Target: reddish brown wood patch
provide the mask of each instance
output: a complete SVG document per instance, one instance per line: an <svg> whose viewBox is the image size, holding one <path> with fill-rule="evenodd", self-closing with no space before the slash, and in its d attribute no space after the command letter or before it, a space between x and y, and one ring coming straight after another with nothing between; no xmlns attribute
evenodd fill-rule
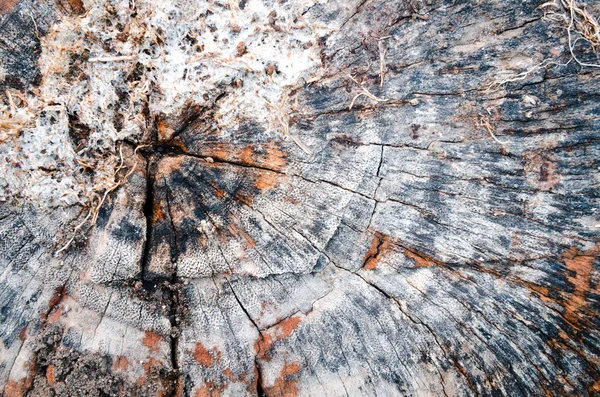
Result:
<svg viewBox="0 0 600 397"><path fill-rule="evenodd" d="M578 313L586 308L586 294L589 292L594 260L598 255L600 251L600 243L597 246L590 250L580 253L575 249L569 249L563 255L563 261L567 270L565 276L568 282L574 287L574 291L570 294L570 298L565 301L565 316L567 320L573 323L578 323Z"/></svg>
<svg viewBox="0 0 600 397"><path fill-rule="evenodd" d="M55 385L56 383L55 371L54 366L55 365L51 364L46 368L46 377L48 381L51 385Z"/></svg>
<svg viewBox="0 0 600 397"><path fill-rule="evenodd" d="M300 318L297 316L293 316L282 321L265 332L262 335L255 343L254 348L259 358L268 361L271 359L271 349L276 342L288 338L298 326L300 322Z"/></svg>
<svg viewBox="0 0 600 397"><path fill-rule="evenodd" d="M35 360L31 360L26 364L28 367L28 375L25 377L17 381L10 380L8 381L4 390L4 397L20 397L25 396L32 387L36 370L36 365Z"/></svg>
<svg viewBox="0 0 600 397"><path fill-rule="evenodd" d="M273 386L265 388L266 395L281 395L285 397L296 397L299 391L297 385L298 374L300 371L300 367L298 363L285 364L280 372L279 376L274 382Z"/></svg>
<svg viewBox="0 0 600 397"><path fill-rule="evenodd" d="M377 265L389 245L389 237L382 234L378 232L376 232L373 237L370 248L365 255L363 262L363 268L369 270L375 270L377 267Z"/></svg>
<svg viewBox="0 0 600 397"><path fill-rule="evenodd" d="M45 313L41 313L40 317L43 321L47 321L49 316L56 305L58 305L66 296L65 292L65 288L64 286L60 286L55 289L54 293L50 299L48 303L48 311ZM60 312L58 316L60 317Z"/></svg>
<svg viewBox="0 0 600 397"><path fill-rule="evenodd" d="M125 356L116 356L116 358L112 368L116 371L126 371L129 367L130 364L128 360Z"/></svg>
<svg viewBox="0 0 600 397"><path fill-rule="evenodd" d="M415 263L414 267L426 267L440 265L441 263L433 258L421 252L404 248L403 251L406 256L414 261Z"/></svg>
<svg viewBox="0 0 600 397"><path fill-rule="evenodd" d="M82 0L59 0L59 5L63 10L65 12L69 14L76 15L81 15L85 13L86 11Z"/></svg>
<svg viewBox="0 0 600 397"><path fill-rule="evenodd" d="M426 254L413 249L406 248L398 241L394 241L388 236L378 232L376 232L373 237L370 247L363 260L363 268L367 270L375 270L382 259L392 251L402 254L414 262L413 267L422 267L437 266L441 265L441 262Z"/></svg>
<svg viewBox="0 0 600 397"><path fill-rule="evenodd" d="M213 361L213 358L209 351L202 344L198 343L195 346L195 350L193 355L196 361L199 363L203 366L207 367L211 365Z"/></svg>
<svg viewBox="0 0 600 397"><path fill-rule="evenodd" d="M152 218L152 222L156 222L163 219L164 217L164 211L163 211L161 203L157 202L153 204Z"/></svg>
<svg viewBox="0 0 600 397"><path fill-rule="evenodd" d="M162 336L161 336L156 333L150 331L146 331L144 336L142 340L143 345L149 348L151 350L149 351L157 352L159 349L159 343L163 340Z"/></svg>
<svg viewBox="0 0 600 397"><path fill-rule="evenodd" d="M0 14L5 14L12 10L19 0L0 0Z"/></svg>
<svg viewBox="0 0 600 397"><path fill-rule="evenodd" d="M272 172L263 171L258 173L257 178L254 184L257 189L261 190L268 190L275 186L278 175Z"/></svg>

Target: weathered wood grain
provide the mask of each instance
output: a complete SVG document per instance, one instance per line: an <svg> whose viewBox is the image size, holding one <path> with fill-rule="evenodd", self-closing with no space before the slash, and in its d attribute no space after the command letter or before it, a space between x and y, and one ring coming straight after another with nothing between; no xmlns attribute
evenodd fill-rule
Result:
<svg viewBox="0 0 600 397"><path fill-rule="evenodd" d="M110 196L94 227L66 253L55 257L57 235L67 237L86 214L78 208L46 210L23 204L0 204L0 391L5 397L26 395L329 396L389 395L410 396L592 396L600 393L600 242L599 237L600 71L574 63L541 67L518 81L489 88L506 69L518 72L552 57L568 61L564 27L543 17L538 1L387 1L317 2L302 17L336 29L320 41L325 76L291 92L290 134L274 135L258 123L242 120L236 130L218 129L208 108L190 106L176 120L155 118L151 141L138 155L126 145L128 165L137 164L136 172ZM40 35L63 11L55 4L21 2L13 6L2 2L0 22L1 51L19 48L5 62L7 87L24 87L36 82L35 29L23 28L21 41L13 41L6 23L24 18L21 9L48 15L45 23L36 18ZM350 103L362 89L353 79L383 102L360 96L349 110ZM383 82L380 80L380 50L385 49ZM580 60L594 56L580 49ZM68 12L83 12L77 2ZM240 87L228 87L218 99Z"/></svg>

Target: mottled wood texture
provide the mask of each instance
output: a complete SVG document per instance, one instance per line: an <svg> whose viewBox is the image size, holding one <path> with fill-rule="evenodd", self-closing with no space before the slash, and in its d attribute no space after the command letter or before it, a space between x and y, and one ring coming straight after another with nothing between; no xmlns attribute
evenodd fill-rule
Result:
<svg viewBox="0 0 600 397"><path fill-rule="evenodd" d="M337 29L321 43L326 77L292 93L291 133L311 151L306 153L288 136L267 135L260 125L247 123L233 136L214 129L210 109L192 109L173 135L157 137L138 170L104 207L89 239L56 258L49 240L83 218L78 209L47 211L0 205L0 389L4 396L41 395L316 396L430 396L585 396L600 393L599 250L600 83L598 70L577 65L543 67L521 80L490 91L487 87L503 69L520 72L526 59L544 60L565 49L565 28L543 19L537 1L367 1L319 3L304 15ZM8 76L4 84L17 88L35 83L38 44L28 11L34 15L40 35L65 10L54 3L7 1L0 8L0 50ZM362 96L349 111L350 100L360 91L350 74L384 102L376 103ZM379 38L384 37L386 76L379 86ZM502 144L493 139L484 123L490 126Z"/></svg>

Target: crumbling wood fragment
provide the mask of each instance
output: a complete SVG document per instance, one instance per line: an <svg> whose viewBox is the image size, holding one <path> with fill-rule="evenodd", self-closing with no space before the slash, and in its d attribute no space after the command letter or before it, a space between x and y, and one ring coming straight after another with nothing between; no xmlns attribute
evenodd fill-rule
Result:
<svg viewBox="0 0 600 397"><path fill-rule="evenodd" d="M570 59L564 20L546 17L539 1L367 1L314 2L300 18L333 29L319 41L323 73L316 81L289 90L288 134L276 134L256 121L241 120L234 133L225 133L214 120L213 105L243 84L224 89L206 106L188 104L176 115L146 113L148 127L141 141L124 143L124 172L133 171L100 208L95 224L85 228L65 251L54 255L88 213L78 206L45 208L19 201L0 203L0 396L146 395L151 396L392 396L591 396L600 394L600 216L600 97L600 69ZM4 88L35 90L39 77L39 38L61 17L85 14L85 2L0 1L0 54ZM575 46L578 61L597 62L593 48ZM588 2L586 11L600 16L599 5ZM279 30L274 14L269 29ZM240 11L252 2L239 1Z"/></svg>

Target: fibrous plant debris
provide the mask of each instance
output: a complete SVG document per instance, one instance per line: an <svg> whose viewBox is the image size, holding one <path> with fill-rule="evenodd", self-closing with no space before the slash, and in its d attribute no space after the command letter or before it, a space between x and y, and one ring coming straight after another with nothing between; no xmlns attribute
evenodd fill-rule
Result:
<svg viewBox="0 0 600 397"><path fill-rule="evenodd" d="M359 97L364 96L368 98L377 103L382 102L386 102L386 99L380 98L372 94L368 89L364 87L364 85L359 82L356 78L349 74L349 78L356 84L361 88L361 92L355 95L351 101L350 106L349 104L349 109L350 111L353 107L356 101Z"/></svg>
<svg viewBox="0 0 600 397"><path fill-rule="evenodd" d="M540 4L539 8L545 12L544 19L557 23L567 31L568 60L560 63L559 58L563 58L563 53L533 65L521 72L505 71L500 73L495 80L488 84L487 89L495 89L512 82L522 81L537 72L551 66L567 67L573 61L583 67L600 68L600 24L597 17L585 5L574 0L556 0ZM586 53L588 57L597 58L596 62L582 60L577 56L576 52Z"/></svg>
<svg viewBox="0 0 600 397"><path fill-rule="evenodd" d="M0 140L12 142L0 148L0 200L21 199L46 207L79 204L94 210L121 179L115 177L121 169L126 175L132 171L132 165L124 165L118 151L124 141L136 146L148 144L154 123L158 119L169 129L182 111L191 104L199 107L214 106L214 124L225 134L234 135L240 121L248 119L258 122L274 134L285 133L287 116L278 111L288 107L284 102L288 92L298 84L312 81L320 75L319 37L328 32L326 28L313 26L302 20L302 13L315 2L307 1L280 4L251 0L240 6L237 2L211 1L199 5L181 0L159 3L149 1L108 0L83 2L86 13L82 16L66 17L41 38L42 53L39 62L43 80L38 90L25 93L7 93L0 111Z"/></svg>
<svg viewBox="0 0 600 397"><path fill-rule="evenodd" d="M575 48L578 42L582 41L588 44L593 52L597 55L600 50L600 26L596 17L587 10L584 4L579 3L574 0L555 0L555 1L543 4L541 8L549 7L559 10L556 12L551 10L549 16L565 22L568 36L568 44L570 53L573 59L582 66L596 67L600 67L600 63L594 63L584 62L578 59L575 53Z"/></svg>

